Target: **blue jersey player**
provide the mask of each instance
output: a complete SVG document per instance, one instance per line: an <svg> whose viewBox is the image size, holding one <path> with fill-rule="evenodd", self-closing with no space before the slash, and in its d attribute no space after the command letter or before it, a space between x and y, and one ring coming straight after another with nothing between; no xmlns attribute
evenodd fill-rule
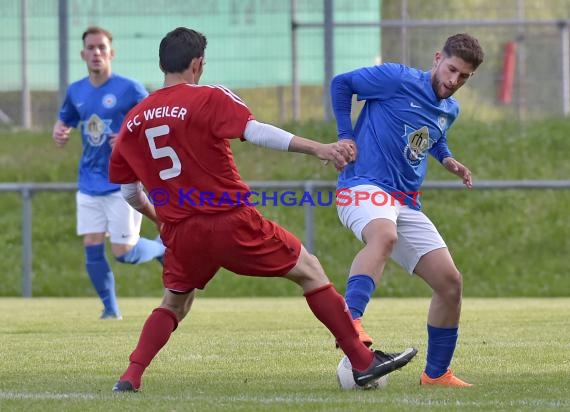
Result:
<svg viewBox="0 0 570 412"><path fill-rule="evenodd" d="M462 296L462 277L453 260L444 241L433 224L421 210L420 189L426 174L429 153L449 171L459 177L468 189L472 186L471 171L454 159L447 143L447 132L459 114L459 106L452 96L472 75L483 60L484 54L477 40L467 34L457 34L448 38L441 52L436 52L431 70L423 71L398 64L389 63L359 69L335 76L331 85L332 102L340 141L356 149L358 158L339 175L337 209L340 221L365 244L353 260L348 279L345 298L361 340L371 346L372 340L360 323L366 307L379 281L388 258L392 258L406 270L421 277L433 291L427 322L428 339L427 364L420 378L420 384L467 387L472 385L454 376L449 368L457 342ZM365 102L354 129L351 120L352 95Z"/></svg>
<svg viewBox="0 0 570 412"><path fill-rule="evenodd" d="M162 261L164 247L161 242L139 237L142 214L130 207L121 195L120 186L109 182L108 173L109 161L114 139L127 112L148 95L144 87L136 81L112 73L111 62L114 56L111 33L101 27L89 27L83 34L83 48L80 55L87 65L88 76L70 85L53 129L53 139L58 147L63 147L67 142L72 128L78 128L82 136L83 150L79 165L78 191L76 196L77 210L77 233L83 237L87 273L104 306L101 319L122 319L116 297L114 275L105 256L105 236L110 236L112 253L119 262L137 264L155 259Z"/></svg>

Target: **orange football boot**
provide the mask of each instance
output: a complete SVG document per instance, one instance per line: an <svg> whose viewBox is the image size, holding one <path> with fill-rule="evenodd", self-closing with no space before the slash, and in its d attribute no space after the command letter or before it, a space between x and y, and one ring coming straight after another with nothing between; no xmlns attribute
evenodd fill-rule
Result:
<svg viewBox="0 0 570 412"><path fill-rule="evenodd" d="M358 334L359 338L359 340L363 343L368 347L369 347L373 344L373 340L371 337L364 329L361 322L361 318L358 318L353 320L353 324ZM339 347L338 342L335 342L335 346L338 350Z"/></svg>
<svg viewBox="0 0 570 412"><path fill-rule="evenodd" d="M462 380L455 376L450 368L443 375L437 378L433 379L428 376L425 371L421 373L420 380L420 385L432 385L452 387L472 387L473 385Z"/></svg>
<svg viewBox="0 0 570 412"><path fill-rule="evenodd" d="M353 323L355 328L358 333L360 341L364 343L365 345L369 347L373 344L373 340L371 336L365 331L362 325L362 321L361 318L353 319Z"/></svg>

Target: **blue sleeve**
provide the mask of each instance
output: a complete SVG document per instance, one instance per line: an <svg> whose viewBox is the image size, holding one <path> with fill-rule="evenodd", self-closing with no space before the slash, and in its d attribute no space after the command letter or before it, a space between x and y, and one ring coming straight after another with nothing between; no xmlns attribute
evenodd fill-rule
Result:
<svg viewBox="0 0 570 412"><path fill-rule="evenodd" d="M59 114L59 119L67 126L76 128L80 120L80 116L72 102L70 95L70 90L68 89L65 99L60 109Z"/></svg>
<svg viewBox="0 0 570 412"><path fill-rule="evenodd" d="M142 84L136 81L133 81L133 90L132 94L134 101L133 106L138 103L143 99L148 96L148 92Z"/></svg>
<svg viewBox="0 0 570 412"><path fill-rule="evenodd" d="M354 133L351 119L352 97L356 93L358 100L370 100L374 99L383 100L390 98L394 94L401 84L401 77L405 66L389 63L381 65L362 68L349 72L335 76L331 83L331 101L337 124L337 130L339 138L352 138Z"/></svg>
<svg viewBox="0 0 570 412"><path fill-rule="evenodd" d="M148 96L148 92L144 86L140 83L135 81L134 83L134 87L135 91L134 92L136 103L138 103Z"/></svg>
<svg viewBox="0 0 570 412"><path fill-rule="evenodd" d="M429 153L441 163L445 157L452 157L452 154L448 146L447 141L447 135L446 133L429 149Z"/></svg>
<svg viewBox="0 0 570 412"><path fill-rule="evenodd" d="M445 157L454 157L448 146L447 136L447 132L453 124L457 118L459 114L459 107L455 99L453 97L448 99L453 106L450 110L450 115L447 126L441 138L429 149L429 153L441 163Z"/></svg>
<svg viewBox="0 0 570 412"><path fill-rule="evenodd" d="M386 63L381 65L363 68L353 72L355 75L353 79L354 91L358 96L358 100L373 100L371 99L385 100L391 98L400 87L404 73L408 68L400 64Z"/></svg>
<svg viewBox="0 0 570 412"><path fill-rule="evenodd" d="M351 117L352 99L353 92L351 78L353 72L338 75L333 78L331 84L331 101L334 114L336 119L337 129L339 139L346 138L352 138L354 134Z"/></svg>

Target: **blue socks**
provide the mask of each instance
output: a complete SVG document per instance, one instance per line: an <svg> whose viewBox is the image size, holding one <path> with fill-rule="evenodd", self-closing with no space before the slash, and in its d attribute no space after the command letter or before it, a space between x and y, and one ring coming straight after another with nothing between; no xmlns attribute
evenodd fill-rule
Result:
<svg viewBox="0 0 570 412"><path fill-rule="evenodd" d="M376 286L373 279L369 276L365 274L358 274L348 278L346 291L345 294L345 299L353 320L362 317L368 303L374 291Z"/></svg>
<svg viewBox="0 0 570 412"><path fill-rule="evenodd" d="M105 244L97 244L99 245L84 246L86 261L86 269L92 283L104 306L104 314L120 316L120 314L115 289L115 282L114 275L105 256ZM116 258L119 262L126 263L137 264L146 262L155 259L161 260L164 254L165 248L161 242L151 240L144 238L140 238L136 245L127 253Z"/></svg>
<svg viewBox="0 0 570 412"><path fill-rule="evenodd" d="M427 363L425 371L428 376L433 379L437 378L443 375L448 369L452 359L458 338L458 327L450 328L440 328L427 325L428 337ZM375 289L375 285L374 281L370 276L363 274L357 274L348 278L345 299L353 320L362 317L368 303Z"/></svg>
<svg viewBox="0 0 570 412"><path fill-rule="evenodd" d="M141 237L131 250L125 254L116 258L116 260L122 263L139 264L155 259L161 260L164 254L165 248L161 242L144 238Z"/></svg>
<svg viewBox="0 0 570 412"><path fill-rule="evenodd" d="M458 327L452 328L440 328L427 325L428 337L427 362L425 371L428 376L433 379L440 377L446 372L452 360L458 337Z"/></svg>
<svg viewBox="0 0 570 412"><path fill-rule="evenodd" d="M119 310L115 292L115 282L113 273L105 256L105 249L104 244L97 244L99 245L84 246L86 261L86 269L91 281L101 300L105 309L105 313L110 314L119 315Z"/></svg>

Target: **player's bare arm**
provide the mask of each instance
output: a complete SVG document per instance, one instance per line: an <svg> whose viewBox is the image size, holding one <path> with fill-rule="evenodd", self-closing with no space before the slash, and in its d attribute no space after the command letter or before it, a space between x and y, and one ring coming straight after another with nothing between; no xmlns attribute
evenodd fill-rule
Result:
<svg viewBox="0 0 570 412"><path fill-rule="evenodd" d="M468 188L472 188L473 184L472 183L472 175L470 170L465 166L453 158L448 156L447 158L443 159L442 163L445 168L452 173L456 175L462 179L464 185Z"/></svg>
<svg viewBox="0 0 570 412"><path fill-rule="evenodd" d="M64 124L61 120L57 120L54 126L53 130L52 137L55 142L57 147L62 147L66 144L69 139L69 136L72 128Z"/></svg>
<svg viewBox="0 0 570 412"><path fill-rule="evenodd" d="M355 152L351 145L338 143L324 144L298 136L274 126L253 120L250 120L247 124L244 133L244 137L247 141L260 146L277 150L302 153L315 156L322 160L333 162L337 170L341 170L355 157Z"/></svg>
<svg viewBox="0 0 570 412"><path fill-rule="evenodd" d="M331 160L337 170L341 171L348 163L354 159L355 152L349 145L338 143L340 142L325 144L297 136L295 136L292 140L289 147L289 151L303 153L315 156L318 158L327 162Z"/></svg>

